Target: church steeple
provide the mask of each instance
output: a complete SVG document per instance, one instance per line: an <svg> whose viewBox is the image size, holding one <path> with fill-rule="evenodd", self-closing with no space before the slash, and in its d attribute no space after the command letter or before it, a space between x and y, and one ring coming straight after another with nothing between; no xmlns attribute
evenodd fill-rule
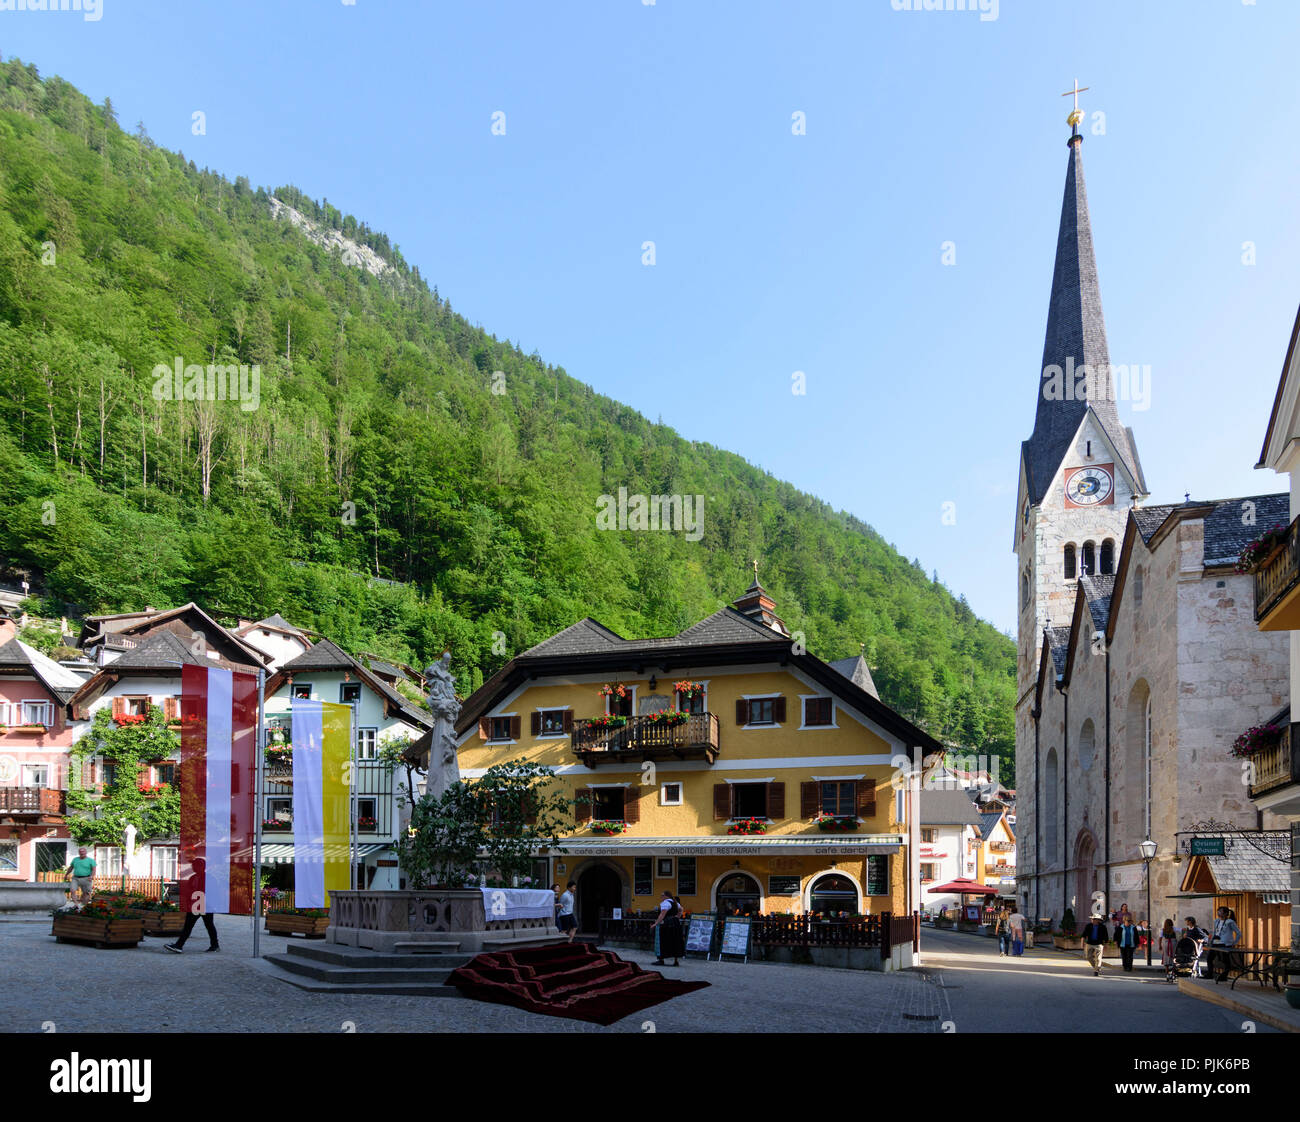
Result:
<svg viewBox="0 0 1300 1122"><path fill-rule="evenodd" d="M1114 393L1081 158L1082 137L1077 128L1084 115L1077 107L1077 87L1075 109L1068 118L1073 130L1067 143L1069 151L1044 345L1034 430L1022 447L1030 504L1040 504L1091 406L1132 477L1141 480L1130 433L1120 423Z"/></svg>

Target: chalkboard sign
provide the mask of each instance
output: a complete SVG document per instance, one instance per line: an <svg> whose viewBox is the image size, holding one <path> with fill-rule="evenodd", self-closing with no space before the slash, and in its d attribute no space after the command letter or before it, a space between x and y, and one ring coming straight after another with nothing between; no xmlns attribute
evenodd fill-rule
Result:
<svg viewBox="0 0 1300 1122"><path fill-rule="evenodd" d="M881 855L869 855L867 859L867 884L866 895L871 896L884 896L889 894L888 873L888 857Z"/></svg>
<svg viewBox="0 0 1300 1122"><path fill-rule="evenodd" d="M714 921L711 917L692 917L689 921L685 948L687 953L704 953L706 957L710 953Z"/></svg>
<svg viewBox="0 0 1300 1122"><path fill-rule="evenodd" d="M1193 837L1190 842L1190 856L1225 856L1224 837Z"/></svg>
<svg viewBox="0 0 1300 1122"><path fill-rule="evenodd" d="M801 890L801 875L769 875L769 895L799 895Z"/></svg>
<svg viewBox="0 0 1300 1122"><path fill-rule="evenodd" d="M750 932L750 922L746 919L727 919L724 923L724 931L720 953L747 957Z"/></svg>

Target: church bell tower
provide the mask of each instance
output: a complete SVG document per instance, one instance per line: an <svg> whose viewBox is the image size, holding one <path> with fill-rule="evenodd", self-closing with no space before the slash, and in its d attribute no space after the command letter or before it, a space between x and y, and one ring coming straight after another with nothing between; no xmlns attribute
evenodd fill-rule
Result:
<svg viewBox="0 0 1300 1122"><path fill-rule="evenodd" d="M1069 626L1080 574L1103 578L1114 573L1129 508L1147 495L1132 430L1120 425L1114 371L1110 363L1090 223L1081 154L1083 139L1078 127L1083 118L1075 82L1075 109L1069 116L1068 158L1033 430L1022 444L1014 539L1017 557L1018 657L1017 748L1032 757L1033 741L1028 719L1046 626Z"/></svg>

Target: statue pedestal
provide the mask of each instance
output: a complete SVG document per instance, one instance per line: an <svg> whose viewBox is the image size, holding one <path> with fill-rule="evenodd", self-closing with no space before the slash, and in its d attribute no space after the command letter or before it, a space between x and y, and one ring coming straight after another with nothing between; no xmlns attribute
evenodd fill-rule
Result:
<svg viewBox="0 0 1300 1122"><path fill-rule="evenodd" d="M489 920L485 912L481 890L476 888L385 891L366 890L330 891L330 922L325 941L388 953L420 949L419 944L427 944L430 950L476 954L514 940L523 945L563 941L567 937L557 933L553 917L501 920Z"/></svg>

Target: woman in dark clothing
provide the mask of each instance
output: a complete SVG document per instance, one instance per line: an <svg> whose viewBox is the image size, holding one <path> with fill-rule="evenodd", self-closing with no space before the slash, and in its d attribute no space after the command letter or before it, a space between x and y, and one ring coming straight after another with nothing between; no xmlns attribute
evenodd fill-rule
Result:
<svg viewBox="0 0 1300 1122"><path fill-rule="evenodd" d="M674 959L672 966L680 966L679 959L685 950L680 919L680 907L669 891L665 890L659 908L659 913L653 926L659 929L659 957L654 964L662 966L667 964L664 960L670 956Z"/></svg>

